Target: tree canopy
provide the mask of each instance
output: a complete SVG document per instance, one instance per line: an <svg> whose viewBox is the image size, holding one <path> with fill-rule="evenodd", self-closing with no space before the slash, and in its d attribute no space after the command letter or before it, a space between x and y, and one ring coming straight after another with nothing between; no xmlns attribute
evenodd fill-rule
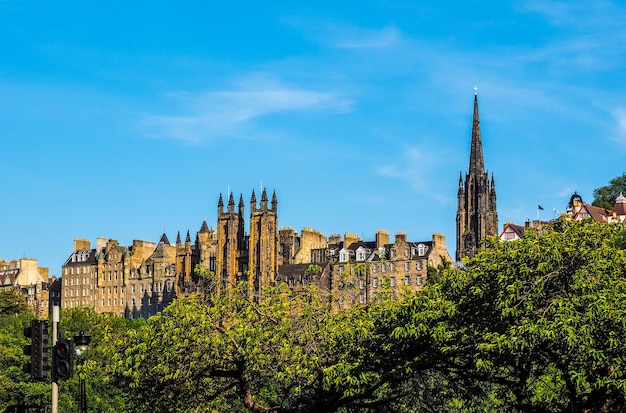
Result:
<svg viewBox="0 0 626 413"><path fill-rule="evenodd" d="M626 173L621 174L623 175L613 178L608 185L596 188L593 193L594 199L592 205L604 208L611 209L614 207L616 199L620 194L626 194Z"/></svg>
<svg viewBox="0 0 626 413"><path fill-rule="evenodd" d="M465 260L463 269L443 268L429 270L430 278L420 293L396 294L388 291L376 302L339 311L331 309L329 298L313 288L297 294L282 285L264 290L262 295L250 298L243 283L229 295L192 297L175 301L161 313L146 320L130 322L119 317L83 309L63 310L61 319L66 338L83 329L93 336L91 358L76 369L87 381L89 411L98 412L334 412L552 412L609 413L626 411L626 230L622 224L602 224L587 220L576 222L563 217L540 231L528 229L523 239L510 242L488 239L485 248ZM21 329L33 316L13 310L0 314L0 383L13 391L0 398L0 413L33 406L35 410L49 402L47 383L31 383L21 371ZM60 385L60 405L70 412L77 386L76 376Z"/></svg>

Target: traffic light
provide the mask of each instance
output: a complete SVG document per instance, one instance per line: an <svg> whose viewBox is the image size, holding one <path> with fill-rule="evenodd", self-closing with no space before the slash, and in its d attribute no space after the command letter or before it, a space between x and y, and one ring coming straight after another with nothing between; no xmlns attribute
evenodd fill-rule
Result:
<svg viewBox="0 0 626 413"><path fill-rule="evenodd" d="M24 365L24 372L29 373L33 379L40 380L46 380L48 367L48 336L47 321L43 320L32 320L30 327L24 327L24 336L31 339L31 342L23 347L24 354L30 356L29 362Z"/></svg>
<svg viewBox="0 0 626 413"><path fill-rule="evenodd" d="M72 376L73 368L73 352L71 339L63 339L58 341L54 347L52 363L52 381L58 383L58 381L68 379Z"/></svg>

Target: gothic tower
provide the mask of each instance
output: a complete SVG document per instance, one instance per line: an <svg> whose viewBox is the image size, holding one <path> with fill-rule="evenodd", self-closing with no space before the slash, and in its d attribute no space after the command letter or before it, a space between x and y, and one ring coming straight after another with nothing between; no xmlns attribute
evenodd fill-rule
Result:
<svg viewBox="0 0 626 413"><path fill-rule="evenodd" d="M463 257L475 254L483 238L497 234L498 222L496 207L496 194L493 173L490 179L484 168L484 161L478 107L477 94L475 94L474 105L469 170L463 182L462 171L459 179L458 192L458 206L456 220L456 260L460 261Z"/></svg>
<svg viewBox="0 0 626 413"><path fill-rule="evenodd" d="M240 197L239 212L235 212L235 202L231 192L226 212L224 209L224 205L221 193L218 204L216 275L219 289L224 286L229 290L236 285L238 278L245 270L241 264L241 254L245 247L244 219L243 214L243 201Z"/></svg>
<svg viewBox="0 0 626 413"><path fill-rule="evenodd" d="M268 198L266 190L263 189L259 208L257 208L256 196L253 190L250 205L249 257L248 266L251 278L254 282L253 290L258 293L265 287L274 284L276 278L278 263L278 237L277 200L275 190L273 194L270 207L268 207Z"/></svg>

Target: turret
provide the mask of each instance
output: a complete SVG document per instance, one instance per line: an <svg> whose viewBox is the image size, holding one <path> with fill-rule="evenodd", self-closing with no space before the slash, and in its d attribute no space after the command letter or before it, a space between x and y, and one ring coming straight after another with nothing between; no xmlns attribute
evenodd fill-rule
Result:
<svg viewBox="0 0 626 413"><path fill-rule="evenodd" d="M271 203L272 207L272 209L275 213L277 210L277 199L276 192L274 189Z"/></svg>

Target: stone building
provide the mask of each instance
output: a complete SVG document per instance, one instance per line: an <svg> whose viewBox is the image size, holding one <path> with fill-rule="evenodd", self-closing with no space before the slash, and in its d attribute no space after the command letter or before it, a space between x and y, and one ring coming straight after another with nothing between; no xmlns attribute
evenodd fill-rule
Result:
<svg viewBox="0 0 626 413"><path fill-rule="evenodd" d="M215 262L215 235L204 221L196 237L196 243L192 245L188 231L185 243L181 242L179 233L175 245L171 244L164 233L158 243L136 240L129 246L120 245L118 241L113 239L98 238L95 248L91 248L91 241L83 239L75 239L74 250L62 267L62 308L89 307L100 313L109 312L129 318L148 317L159 312L177 296L187 296L192 293L202 291L202 283L195 271L196 265L208 270Z"/></svg>
<svg viewBox="0 0 626 413"><path fill-rule="evenodd" d="M428 267L436 267L451 260L442 234L434 234L431 241L409 242L405 233L397 233L393 244L387 231L377 231L375 242L365 242L353 234L327 236L316 230L306 227L299 234L290 227L278 228L278 203L275 191L270 201L264 188L259 203L253 190L250 200L249 227L245 222L245 205L241 194L236 207L234 195L229 192L226 210L221 193L218 202L216 230L209 229L205 219L192 244L189 231L183 243L179 233L173 246L164 233L158 243L136 240L129 246L121 246L116 240L99 238L94 249L88 240L78 239L74 241L74 251L63 266L63 308L90 306L98 312L110 312L130 318L148 317L159 312L175 298L205 293L207 286L225 294L241 281L247 283L249 295L258 297L264 288L285 282L296 292L312 285L333 296L332 305L337 308L373 301L379 292L417 291L426 280ZM197 269L212 276L204 278L197 273Z"/></svg>
<svg viewBox="0 0 626 413"><path fill-rule="evenodd" d="M345 233L343 240L337 235L330 235L327 247L314 250L311 256L311 264L315 264L317 271L308 271L308 276L295 277L281 270L281 277L293 287L308 283L315 285L323 292L328 292L332 298L334 308L344 308L358 304L364 304L375 300L379 294L397 294L403 291L419 291L427 279L429 266L435 268L447 263L451 264L452 260L445 246L445 238L442 234L434 233L431 240L415 242L408 241L405 232L396 233L394 242L390 243L388 231L378 230L374 241L363 241L355 234Z"/></svg>
<svg viewBox="0 0 626 413"><path fill-rule="evenodd" d="M469 169L463 181L462 172L459 179L457 199L458 203L456 219L456 261L460 261L465 256L473 255L480 246L481 239L498 234L498 219L496 207L496 193L493 173L490 180L484 166L484 161L478 107L477 94L475 94L474 103Z"/></svg>
<svg viewBox="0 0 626 413"><path fill-rule="evenodd" d="M49 278L49 272L48 268L39 267L37 258L22 258L17 260L6 261L0 258L0 289L14 289L18 291L25 297L27 305L30 307L34 315L42 319L48 317L50 302L50 294L49 287L56 279L55 277Z"/></svg>

